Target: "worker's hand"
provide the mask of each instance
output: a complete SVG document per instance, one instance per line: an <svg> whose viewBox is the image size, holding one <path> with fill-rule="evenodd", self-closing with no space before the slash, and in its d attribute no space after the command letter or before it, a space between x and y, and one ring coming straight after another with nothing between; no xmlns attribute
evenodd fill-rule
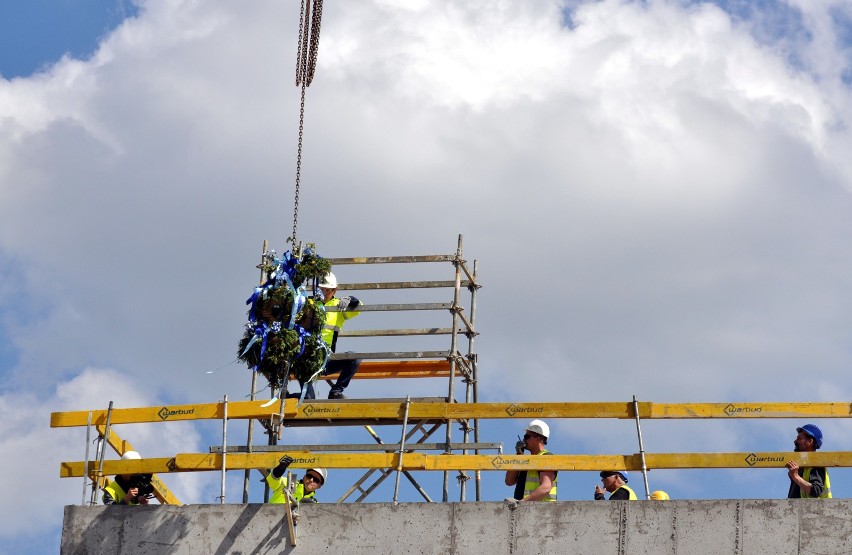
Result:
<svg viewBox="0 0 852 555"><path fill-rule="evenodd" d="M598 495L602 495L604 494L604 490L600 485L596 485L595 490L595 494Z"/></svg>
<svg viewBox="0 0 852 555"><path fill-rule="evenodd" d="M788 470L788 475L790 479L795 479L798 475L799 465L794 461L790 461L786 463L786 467Z"/></svg>
<svg viewBox="0 0 852 555"><path fill-rule="evenodd" d="M349 310L353 310L357 308L361 303L359 299L351 295L350 299L349 306L348 305Z"/></svg>
<svg viewBox="0 0 852 555"><path fill-rule="evenodd" d="M515 449L516 447L516 454L521 455L523 454L526 446L525 447L525 443L523 440L519 440L516 444Z"/></svg>
<svg viewBox="0 0 852 555"><path fill-rule="evenodd" d="M285 470L293 462L293 458L287 455L283 455L279 460L279 466L284 467L281 469Z"/></svg>
<svg viewBox="0 0 852 555"><path fill-rule="evenodd" d="M136 501L141 505L145 505L149 504L149 497L147 496L137 496Z"/></svg>
<svg viewBox="0 0 852 555"><path fill-rule="evenodd" d="M138 502L138 498L139 490L137 486L129 488L125 497L125 501L128 505Z"/></svg>

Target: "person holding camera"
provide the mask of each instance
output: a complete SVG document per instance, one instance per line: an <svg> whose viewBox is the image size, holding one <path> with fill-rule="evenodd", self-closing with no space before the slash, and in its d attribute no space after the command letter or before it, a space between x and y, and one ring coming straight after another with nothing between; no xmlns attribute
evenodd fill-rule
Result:
<svg viewBox="0 0 852 555"><path fill-rule="evenodd" d="M104 505L147 505L153 493L153 487L151 483L152 474L126 474L117 476L103 488L104 492L102 499ZM142 458L136 451L128 451L122 455L121 460L137 460Z"/></svg>
<svg viewBox="0 0 852 555"><path fill-rule="evenodd" d="M293 497L297 503L318 503L314 493L323 486L328 473L322 468L308 468L304 476L296 485ZM286 489L288 484L287 479L284 475L288 467L293 461L292 457L285 455L280 458L278 465L270 471L265 478L272 492L269 503L274 504L286 503Z"/></svg>

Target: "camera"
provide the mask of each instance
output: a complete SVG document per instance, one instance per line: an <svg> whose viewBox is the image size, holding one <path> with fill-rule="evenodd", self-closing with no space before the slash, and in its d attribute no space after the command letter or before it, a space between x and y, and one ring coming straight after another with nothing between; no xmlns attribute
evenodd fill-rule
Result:
<svg viewBox="0 0 852 555"><path fill-rule="evenodd" d="M152 474L135 474L131 476L129 488L138 488L138 497L146 497L152 494L154 489L151 483L152 478Z"/></svg>

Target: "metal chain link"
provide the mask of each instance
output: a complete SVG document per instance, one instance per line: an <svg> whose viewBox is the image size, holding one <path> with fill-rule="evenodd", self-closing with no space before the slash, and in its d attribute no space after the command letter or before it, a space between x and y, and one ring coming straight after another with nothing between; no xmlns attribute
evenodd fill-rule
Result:
<svg viewBox="0 0 852 555"><path fill-rule="evenodd" d="M301 6L297 50L296 75L296 85L301 87L300 112L297 153L293 221L293 229L290 237L294 251L297 245L297 230L301 167L304 129L304 119L306 88L311 84L315 70L318 54L318 47L322 14L322 0L306 0L302 0Z"/></svg>

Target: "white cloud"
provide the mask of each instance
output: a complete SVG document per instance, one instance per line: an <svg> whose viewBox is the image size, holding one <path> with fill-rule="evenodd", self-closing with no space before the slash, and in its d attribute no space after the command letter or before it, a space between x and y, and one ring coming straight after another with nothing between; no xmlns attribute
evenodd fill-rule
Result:
<svg viewBox="0 0 852 555"><path fill-rule="evenodd" d="M307 94L299 235L330 256L452 253L457 232L465 235L465 255L479 260L482 283L477 318L482 392L491 399L608 400L716 401L731 400L834 400L848 397L850 309L846 291L852 272L850 200L848 49L832 17L850 13L843 2L793 4L806 32L782 38L759 34L761 21L731 17L712 3L666 2L479 2L363 2L326 5L316 79ZM14 356L5 361L4 413L40 416L64 406L82 409L104 406L112 392L104 383L123 383L121 405L204 402L246 395L250 374L233 362L263 238L281 251L291 227L298 93L293 83L296 12L281 2L257 2L246 5L151 1L106 39L90 62L65 59L33 78L0 82L0 255L11 262L0 288L0 321ZM763 448L788 429L750 430L734 441L729 427L708 428L714 449ZM596 450L595 438L613 429L607 450L632 452L629 436L617 423L586 435L557 427L583 450ZM56 450L27 476L55 476L55 462L81 450L81 439L53 430ZM148 449L177 452L201 442L191 429L160 445L143 426L128 439ZM33 449L40 437L18 420L5 439L8 449ZM353 396L406 394L413 383L356 384ZM180 476L175 483L185 499L208 499L209 487ZM378 316L365 314L353 327L384 327ZM63 498L75 502L80 484L61 484ZM673 428L675 440L690 436L686 426ZM57 383L63 384L49 402L40 398ZM366 302L382 302L377 292L363 295Z"/></svg>
<svg viewBox="0 0 852 555"><path fill-rule="evenodd" d="M115 408L153 405L157 403L150 386L136 378L111 370L88 368L70 380L59 383L44 396L28 390L6 391L0 398L0 446L9 456L4 459L2 472L13 479L5 481L4 494L8 506L14 505L14 511L5 511L0 528L0 538L40 534L45 528L47 518L48 527L59 526L63 505L78 504L83 501L83 483L81 479L59 479L59 466L61 462L84 460L86 455L86 428L64 428L46 429L48 416L52 412L105 409L112 400ZM201 451L200 436L192 427L171 424L167 433L158 425L116 425L112 429L120 438L127 441L145 457L165 457L180 452ZM187 475L164 476L164 480L182 502L199 502L200 492L204 483L203 476ZM96 434L93 428L88 454L90 461L96 458L94 441ZM109 460L119 458L108 446L105 458ZM87 486L85 500L90 500L91 488ZM96 499L100 504L101 495L99 491ZM33 495L36 490L45 495Z"/></svg>

